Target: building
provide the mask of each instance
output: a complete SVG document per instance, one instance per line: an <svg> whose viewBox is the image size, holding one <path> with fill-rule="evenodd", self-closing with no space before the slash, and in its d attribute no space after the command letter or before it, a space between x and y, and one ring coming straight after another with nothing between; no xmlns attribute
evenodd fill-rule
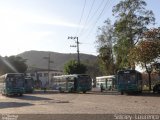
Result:
<svg viewBox="0 0 160 120"><path fill-rule="evenodd" d="M54 76L58 76L63 74L63 71L57 70L53 70L43 69L37 68L33 68L29 70L28 69L26 73L29 77L30 76L34 79L35 83L35 86L38 88L51 87L50 84L53 77Z"/></svg>

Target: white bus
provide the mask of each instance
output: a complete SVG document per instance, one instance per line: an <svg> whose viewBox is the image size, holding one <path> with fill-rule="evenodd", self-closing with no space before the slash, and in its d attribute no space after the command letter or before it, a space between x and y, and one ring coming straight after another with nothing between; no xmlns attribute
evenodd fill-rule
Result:
<svg viewBox="0 0 160 120"><path fill-rule="evenodd" d="M105 90L111 90L116 89L116 79L115 75L111 75L109 76L102 76L96 77L96 87L99 88L101 87L101 84Z"/></svg>

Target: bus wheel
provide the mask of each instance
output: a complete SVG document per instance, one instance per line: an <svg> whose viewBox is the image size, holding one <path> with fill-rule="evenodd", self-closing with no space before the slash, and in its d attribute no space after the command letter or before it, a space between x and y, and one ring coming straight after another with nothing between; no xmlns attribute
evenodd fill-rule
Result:
<svg viewBox="0 0 160 120"><path fill-rule="evenodd" d="M83 91L83 93L86 93L86 91Z"/></svg>
<svg viewBox="0 0 160 120"><path fill-rule="evenodd" d="M125 94L123 93L125 92L121 91L121 95Z"/></svg>
<svg viewBox="0 0 160 120"><path fill-rule="evenodd" d="M137 92L139 93L137 94L142 94L142 90Z"/></svg>
<svg viewBox="0 0 160 120"><path fill-rule="evenodd" d="M59 88L59 92L62 93L62 90L60 86Z"/></svg>
<svg viewBox="0 0 160 120"><path fill-rule="evenodd" d="M74 91L74 89L72 87L70 91L72 94Z"/></svg>
<svg viewBox="0 0 160 120"><path fill-rule="evenodd" d="M24 94L20 93L19 96L22 96Z"/></svg>

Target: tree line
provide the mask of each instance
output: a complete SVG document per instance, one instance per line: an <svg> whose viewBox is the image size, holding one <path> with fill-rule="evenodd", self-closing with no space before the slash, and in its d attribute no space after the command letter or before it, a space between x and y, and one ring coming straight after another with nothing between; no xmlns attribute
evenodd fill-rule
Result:
<svg viewBox="0 0 160 120"><path fill-rule="evenodd" d="M83 73L88 73L94 76L105 74L106 75L111 75L116 74L117 70L130 69L135 69L135 65L141 65L150 75L150 70L153 66L159 71L159 66L158 59L160 56L160 28L150 28L150 26L155 24L155 20L154 13L150 10L146 10L147 3L143 0L123 0L113 7L112 11L116 21L112 21L108 18L104 23L104 25L98 28L98 34L96 38L96 46L98 53L98 63L94 63L90 64L87 61L79 64L74 60L70 61L64 65L64 71L66 74ZM25 72L27 68L26 61L20 57L13 56L9 57L0 57L0 74L8 72Z"/></svg>
<svg viewBox="0 0 160 120"><path fill-rule="evenodd" d="M98 69L99 71L99 75L101 74L110 75L117 74L115 73L119 70L130 69L135 69L136 64L137 65L141 65L150 75L150 69L153 65L156 66L157 71L159 67L158 59L160 56L160 29L158 28L152 28L151 30L150 26L155 24L155 19L154 14L152 10L148 10L146 9L147 3L143 0L121 0L118 4L113 7L112 11L116 21L112 21L108 18L104 23L104 25L98 28L98 34L96 38L96 46L98 53L98 60L99 66L93 69ZM84 65L79 65L82 67L78 67L77 63L75 61L71 61L65 65L64 69L66 73L78 73L80 72L76 70L81 68L80 73L82 73L86 72L86 67L85 69ZM76 69L75 72L71 71L71 70ZM70 68L69 72L68 68Z"/></svg>
<svg viewBox="0 0 160 120"><path fill-rule="evenodd" d="M26 60L18 56L2 57L0 55L0 75L2 75L6 73L18 73L16 72L20 73L24 73L27 69Z"/></svg>
<svg viewBox="0 0 160 120"><path fill-rule="evenodd" d="M100 65L104 72L104 73L109 75L112 74L116 74L117 70L130 69L135 69L136 64L141 66L141 67L146 69L146 71L149 75L149 78L152 70L153 66L157 69L155 70L160 70L160 66L158 62L158 61L160 57L160 28L150 27L155 25L155 19L154 14L152 10L148 10L146 9L147 3L143 0L123 0L113 7L112 11L114 16L115 16L115 21L112 22L109 18L104 22L104 25L98 28L98 35L96 40L97 50L99 54L98 56ZM150 88L151 90L151 86L150 84Z"/></svg>

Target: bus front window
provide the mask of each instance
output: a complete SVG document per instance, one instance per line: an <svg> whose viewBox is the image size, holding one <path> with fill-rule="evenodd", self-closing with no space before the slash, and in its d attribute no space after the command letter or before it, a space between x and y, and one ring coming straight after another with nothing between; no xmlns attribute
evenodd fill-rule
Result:
<svg viewBox="0 0 160 120"><path fill-rule="evenodd" d="M135 84L136 82L136 78L135 74L132 74L130 77L130 82L131 84Z"/></svg>
<svg viewBox="0 0 160 120"><path fill-rule="evenodd" d="M23 86L23 78L21 77L13 77L15 78L11 77L9 79L8 77L6 81L7 83L7 87L11 88L12 87L19 87Z"/></svg>
<svg viewBox="0 0 160 120"><path fill-rule="evenodd" d="M124 75L119 75L119 81L118 79L119 83L120 84L124 84L125 83L124 79Z"/></svg>
<svg viewBox="0 0 160 120"><path fill-rule="evenodd" d="M79 76L78 79L80 84L89 84L91 79L89 76Z"/></svg>
<svg viewBox="0 0 160 120"><path fill-rule="evenodd" d="M7 78L6 81L6 87L12 87L12 84L9 78Z"/></svg>

